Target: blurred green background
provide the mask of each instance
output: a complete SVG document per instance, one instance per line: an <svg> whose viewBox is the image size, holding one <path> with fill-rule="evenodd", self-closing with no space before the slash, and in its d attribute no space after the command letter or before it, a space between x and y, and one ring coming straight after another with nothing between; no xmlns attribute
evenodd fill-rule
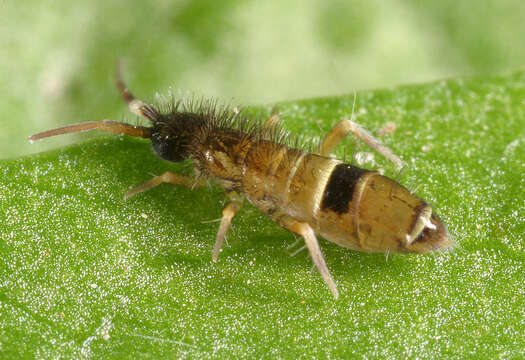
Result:
<svg viewBox="0 0 525 360"><path fill-rule="evenodd" d="M202 1L67 1L1 0L0 5L0 110L0 158L7 158L40 151L76 141L72 135L30 144L26 140L28 135L60 124L109 118L120 120L127 112L115 91L112 80L116 58L125 58L125 77L137 96L150 100L156 91L165 92L171 85L176 89L194 90L200 94L247 104L261 104L294 99L351 93L354 89L377 88L457 76L503 72L521 67L525 62L525 49L523 45L525 1L391 1L387 2L366 0L348 1L275 1L206 0Z"/></svg>

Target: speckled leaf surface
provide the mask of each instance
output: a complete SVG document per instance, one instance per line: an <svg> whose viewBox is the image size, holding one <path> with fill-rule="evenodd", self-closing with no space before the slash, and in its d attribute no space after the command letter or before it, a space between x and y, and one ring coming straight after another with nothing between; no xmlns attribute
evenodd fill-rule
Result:
<svg viewBox="0 0 525 360"><path fill-rule="evenodd" d="M366 254L350 251L321 239L321 247L341 294L336 302L314 270L305 250L292 257L294 238L248 204L239 214L217 264L211 263L211 253L224 196L217 184L194 190L164 185L125 201L123 197L128 189L166 170L191 173L189 164L169 164L154 157L147 141L109 135L41 154L0 161L0 358L23 358L339 358L356 356L370 358L519 358L525 355L524 249L525 245L525 72L499 77L457 80L358 93L356 120L374 133L390 121L398 128L382 140L410 164L399 181L433 204L460 245L452 252L429 255ZM284 124L291 132L309 138L323 136L338 120L350 116L354 95L279 104ZM337 156L368 149L349 138L336 149ZM376 154L366 167L385 169L387 175L396 176L392 166Z"/></svg>

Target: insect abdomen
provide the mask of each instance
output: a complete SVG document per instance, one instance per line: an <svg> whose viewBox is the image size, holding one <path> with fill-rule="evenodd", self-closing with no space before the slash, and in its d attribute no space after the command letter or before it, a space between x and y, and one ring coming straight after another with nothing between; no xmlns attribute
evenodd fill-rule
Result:
<svg viewBox="0 0 525 360"><path fill-rule="evenodd" d="M271 216L275 213L285 213L300 222L313 222L317 213L322 195L332 169L341 162L329 158L286 147L272 142L260 142L252 147L245 158L245 169L243 179L243 190L248 199L262 211Z"/></svg>
<svg viewBox="0 0 525 360"><path fill-rule="evenodd" d="M418 248L418 244L413 244L409 247L412 240L409 236L417 237L423 229L416 226L421 217L424 217L424 224L430 220L431 210L428 204L391 179L381 175L345 164L341 164L333 173L326 189L320 212L317 217L318 232L325 238L342 246L360 251L381 252L423 252L428 250Z"/></svg>
<svg viewBox="0 0 525 360"><path fill-rule="evenodd" d="M275 142L242 137L228 131L219 138L212 136L208 137L204 149L195 159L203 171L221 180L223 187L243 193L249 201L277 222L284 213L299 222L308 223L315 231L331 242L355 250L375 252L425 252L435 249L435 242L416 242L428 226L432 229L438 224L441 228L433 233L437 239L447 231L428 204L391 179L370 171L358 168L331 158L288 147Z"/></svg>
<svg viewBox="0 0 525 360"><path fill-rule="evenodd" d="M405 188L387 177L326 157L288 148L278 144L268 142L254 145L246 155L243 181L243 190L248 199L263 212L275 218L274 214L285 213L299 221L308 223L312 228L326 239L339 245L356 250L375 252L423 252L429 249L418 249L418 243L407 248L407 236L418 236L422 230L417 224L421 214L430 211L425 221L430 221L431 210L428 204L412 194Z"/></svg>

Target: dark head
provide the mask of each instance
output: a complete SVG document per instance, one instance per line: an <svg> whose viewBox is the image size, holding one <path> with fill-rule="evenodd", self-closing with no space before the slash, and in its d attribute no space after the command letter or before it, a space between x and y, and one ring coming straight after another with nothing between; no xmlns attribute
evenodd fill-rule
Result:
<svg viewBox="0 0 525 360"><path fill-rule="evenodd" d="M152 125L151 127L139 126L108 120L75 124L42 132L31 136L28 140L33 141L52 136L96 129L112 133L122 134L150 139L156 155L163 159L174 162L180 162L190 157L192 140L203 122L202 117L195 113L182 111L177 111L178 105L173 103L165 113L160 112L154 105L146 104L133 96L121 79L119 66L117 68L116 85L123 99L128 105L131 112L148 120Z"/></svg>
<svg viewBox="0 0 525 360"><path fill-rule="evenodd" d="M196 129L196 123L188 114L175 112L167 115L161 115L158 120L154 122L151 131L151 137L150 137L155 154L165 160L176 162L184 161L189 157L191 150L191 145L193 136Z"/></svg>
<svg viewBox="0 0 525 360"><path fill-rule="evenodd" d="M138 126L110 120L106 120L95 122L87 122L75 124L42 132L34 135L29 138L30 141L35 141L44 138L57 135L91 130L95 129L113 133L122 134L151 139L153 149L157 156L168 161L177 162L183 161L189 157L191 150L191 145L192 139L199 126L199 122L192 118L191 114L173 112L173 113L166 115L155 114L155 116L147 117L153 122L152 127Z"/></svg>

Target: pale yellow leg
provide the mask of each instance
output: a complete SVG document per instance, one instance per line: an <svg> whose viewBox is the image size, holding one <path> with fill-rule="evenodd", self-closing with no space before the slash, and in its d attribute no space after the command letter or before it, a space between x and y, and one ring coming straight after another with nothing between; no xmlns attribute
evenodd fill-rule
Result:
<svg viewBox="0 0 525 360"><path fill-rule="evenodd" d="M162 174L154 177L148 181L138 186L131 189L124 197L126 199L137 194L151 189L163 183L168 183L182 186L193 189L204 185L204 181L202 181L197 178L191 178L191 177L167 171Z"/></svg>
<svg viewBox="0 0 525 360"><path fill-rule="evenodd" d="M287 215L283 215L276 219L279 224L288 230L303 237L314 264L321 275L324 281L336 299L338 298L339 294L335 283L326 264L314 231L308 223L298 221Z"/></svg>
<svg viewBox="0 0 525 360"><path fill-rule="evenodd" d="M242 207L243 202L244 198L235 192L230 192L225 195L230 199L230 202L223 208L221 222L216 236L216 240L213 251L212 256L213 262L217 262L219 254L223 244L226 235L231 225L232 220L235 215Z"/></svg>
<svg viewBox="0 0 525 360"><path fill-rule="evenodd" d="M366 144L394 163L399 168L404 167L404 162L389 149L371 134L356 123L351 120L343 120L335 126L323 141L316 151L316 153L326 156L330 154L337 144L350 132Z"/></svg>

